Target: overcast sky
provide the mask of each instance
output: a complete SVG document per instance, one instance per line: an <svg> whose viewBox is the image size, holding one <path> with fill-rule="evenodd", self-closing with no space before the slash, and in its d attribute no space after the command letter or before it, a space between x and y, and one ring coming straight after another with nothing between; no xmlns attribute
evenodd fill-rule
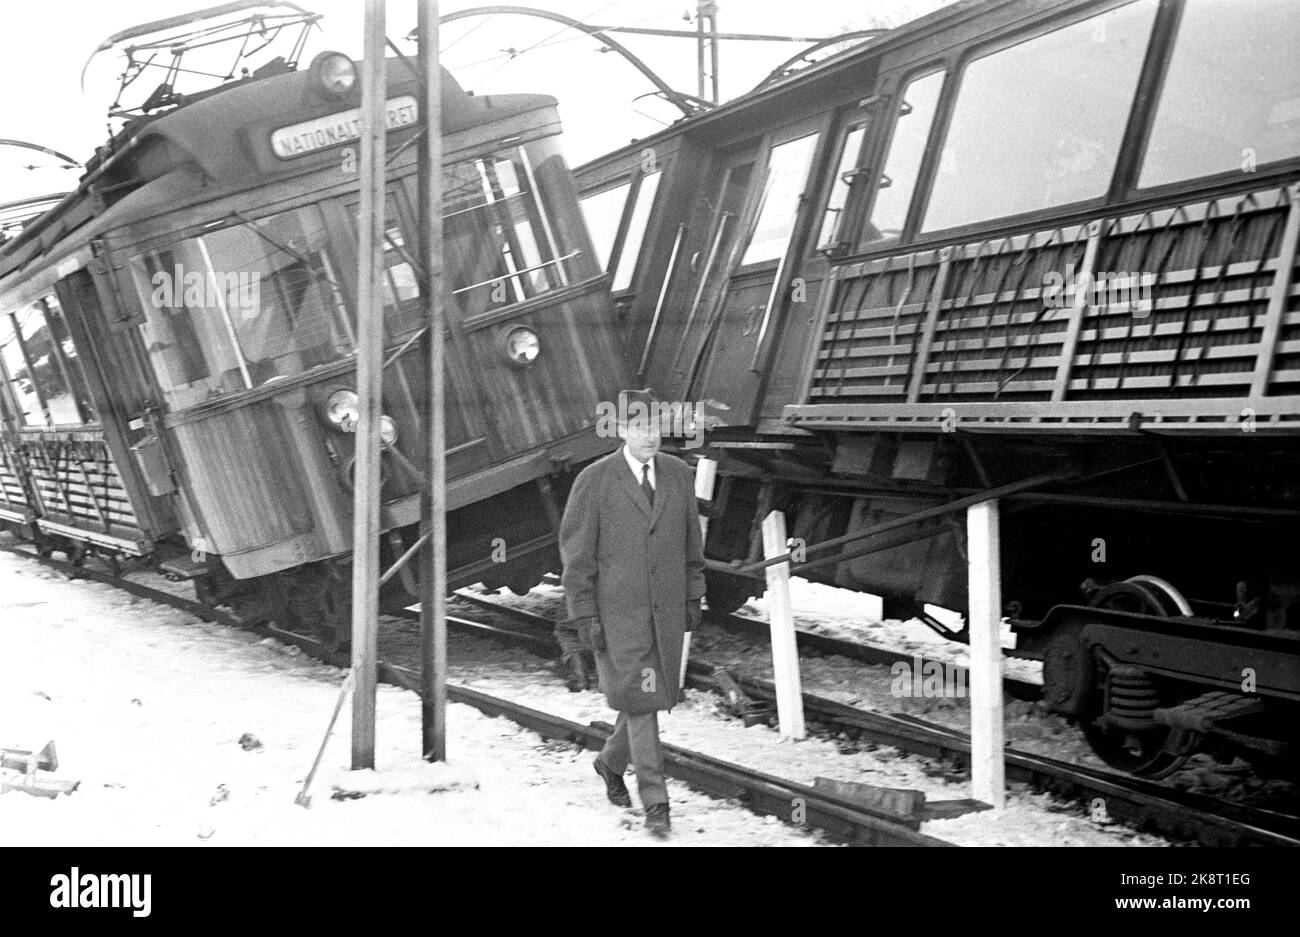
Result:
<svg viewBox="0 0 1300 937"><path fill-rule="evenodd" d="M0 30L0 56L7 78L0 91L0 136L44 144L83 162L107 136L106 110L113 98L124 59L116 51L99 54L89 65L84 94L80 85L81 69L102 39L130 27L209 5L199 0L52 0L36 2L8 0ZM601 52L598 41L552 22L510 15L471 18L447 25L442 35L443 62L465 87L478 93L541 92L558 97L566 131L566 154L575 165L661 127L678 113L660 100L640 97L654 88L617 54ZM852 29L897 25L945 5L946 0L721 0L717 17L719 30L817 37ZM604 26L631 25L693 30L694 0L525 0L525 4ZM0 201L74 188L78 172L55 168L56 161L31 151L0 146ZM721 86L724 99L744 93L801 46L795 43L725 41L721 45ZM618 38L676 89L694 94L697 89L695 40L619 34ZM362 0L301 0L300 5L325 15L321 27L308 42L304 63L322 49L338 49L359 58L363 32ZM415 44L402 38L415 26L415 0L388 0L388 33L404 51L415 52ZM442 13L483 5L473 0L443 0ZM138 82L142 94L163 79L156 69Z"/></svg>

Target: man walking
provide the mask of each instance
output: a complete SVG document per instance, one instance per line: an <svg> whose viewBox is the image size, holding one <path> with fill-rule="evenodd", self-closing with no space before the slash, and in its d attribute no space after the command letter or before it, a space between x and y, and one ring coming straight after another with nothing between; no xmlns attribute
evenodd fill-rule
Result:
<svg viewBox="0 0 1300 937"><path fill-rule="evenodd" d="M692 472L681 460L659 453L660 439L656 402L649 390L620 393L618 430L624 446L583 470L575 480L561 524L560 546L569 616L583 646L594 650L598 676L610 706L618 712L615 730L594 762L612 804L630 806L630 796L622 778L630 762L634 766L648 830L662 838L671 827L656 712L670 709L680 695L679 675L684 633L698 625L705 588L704 561Z"/></svg>

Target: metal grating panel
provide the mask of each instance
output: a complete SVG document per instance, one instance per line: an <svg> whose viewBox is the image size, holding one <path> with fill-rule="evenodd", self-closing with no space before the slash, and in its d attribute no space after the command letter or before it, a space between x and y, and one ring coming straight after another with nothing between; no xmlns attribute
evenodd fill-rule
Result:
<svg viewBox="0 0 1300 937"><path fill-rule="evenodd" d="M805 403L786 408L786 419L797 425L821 424L831 414L881 407L869 421L903 419L899 405L932 405L931 421L947 406L964 415L979 403L981 424L1077 423L1081 413L1066 404L1097 401L1096 424L1127 424L1129 414L1155 414L1172 401L1207 401L1181 413L1175 422L1221 424L1262 399L1300 394L1300 286L1294 273L1300 185L1168 207L1160 210L854 264L841 268L828 308ZM1016 404L1014 417L999 421L996 404Z"/></svg>

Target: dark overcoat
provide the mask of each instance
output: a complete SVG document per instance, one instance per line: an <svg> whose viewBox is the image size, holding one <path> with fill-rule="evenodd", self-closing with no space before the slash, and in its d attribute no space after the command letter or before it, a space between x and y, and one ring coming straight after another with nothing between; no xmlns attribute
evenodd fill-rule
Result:
<svg viewBox="0 0 1300 937"><path fill-rule="evenodd" d="M704 559L692 470L680 459L659 452L655 457L655 496L652 508L620 449L585 468L574 482L561 523L560 546L568 612L572 619L596 617L603 627L606 649L595 654L600 682L612 709L635 714L670 709L680 695L680 665L687 604L705 595Z"/></svg>

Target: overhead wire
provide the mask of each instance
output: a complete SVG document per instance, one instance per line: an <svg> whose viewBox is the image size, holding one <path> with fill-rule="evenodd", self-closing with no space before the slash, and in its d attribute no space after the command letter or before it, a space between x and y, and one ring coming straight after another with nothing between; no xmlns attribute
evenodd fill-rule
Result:
<svg viewBox="0 0 1300 937"><path fill-rule="evenodd" d="M553 38L572 28L566 25L542 40L522 50L505 51L477 60L452 66L458 69L464 69L505 59L501 67L529 52L545 48L550 48L585 39L600 40L596 36L580 31L576 35L561 39ZM666 14L661 12L653 15L628 22L622 23L615 27L606 27L611 30L643 25L663 18ZM488 77L495 74L500 68L489 73ZM615 0L616 4L622 0ZM591 15L598 15L600 11Z"/></svg>
<svg viewBox="0 0 1300 937"><path fill-rule="evenodd" d="M551 39L573 28L569 24L564 24L557 30L533 45L511 56L505 61L481 80L485 81L489 79L513 60L541 46ZM622 0L611 0L598 9L581 18L584 22L592 19L614 6L618 5Z"/></svg>
<svg viewBox="0 0 1300 937"><path fill-rule="evenodd" d="M467 38L479 29L491 22L498 14L494 12L484 17L475 25L470 29L463 33L439 53L445 55L460 42Z"/></svg>

